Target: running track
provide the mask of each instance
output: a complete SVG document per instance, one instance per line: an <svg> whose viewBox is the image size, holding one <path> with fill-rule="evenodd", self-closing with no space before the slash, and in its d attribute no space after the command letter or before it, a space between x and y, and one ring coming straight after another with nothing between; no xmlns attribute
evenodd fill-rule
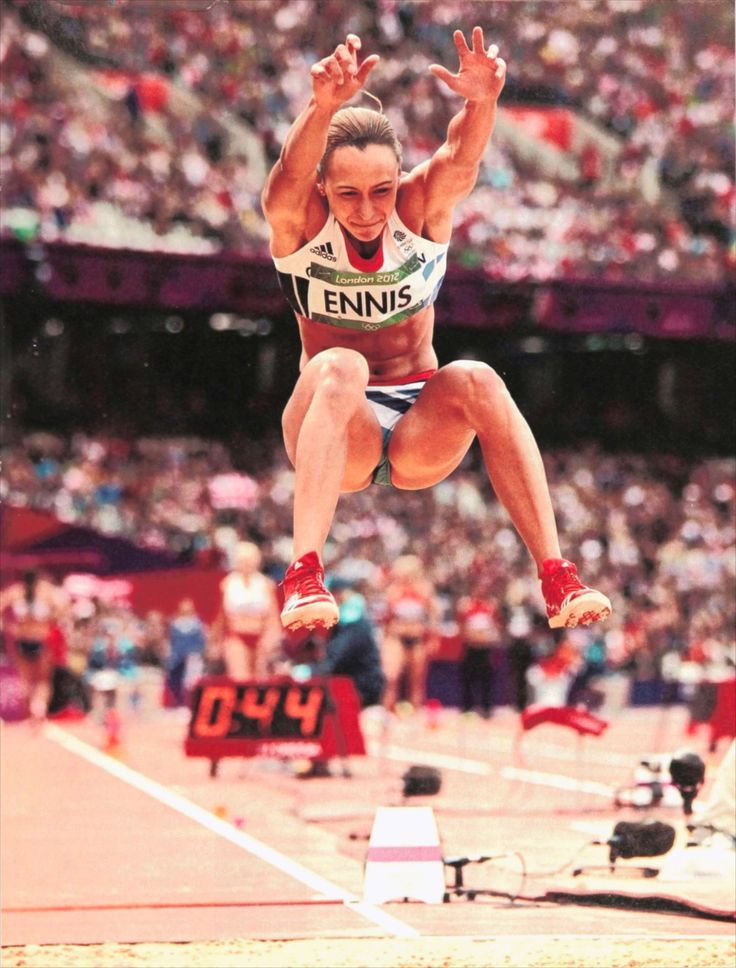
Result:
<svg viewBox="0 0 736 968"><path fill-rule="evenodd" d="M374 748L374 756L353 760L353 776L299 781L286 766L268 761L223 760L218 778L209 778L206 760L185 758L182 748L185 726L176 717L151 709L126 723L121 750L115 757L101 751L103 736L94 722L46 726L40 733L27 724L3 725L1 798L3 945L198 940L374 937L564 935L593 939L603 934L647 938L665 935L733 937L733 925L678 915L491 899L454 901L446 905L393 904L376 907L362 903L363 861L376 805L400 803L401 774L411 762L431 763L443 771L441 794L421 801L434 807L445 854L522 852L530 872L548 872L562 865L593 836L607 837L617 819L639 817L611 810L612 787L629 781L639 755L657 749L670 752L684 743L682 710L623 710L606 734L579 748L573 736L559 727L543 726L524 738L523 761L512 752L515 717L503 709L489 722L468 722L448 712L437 729L428 728L421 716L395 723L385 746ZM517 883L513 868L467 871L470 885L498 887ZM659 819L680 824L680 809L672 805L658 812ZM607 849L590 847L583 860L603 864ZM526 894L541 892L542 882L526 883ZM702 740L688 740L704 756Z"/></svg>

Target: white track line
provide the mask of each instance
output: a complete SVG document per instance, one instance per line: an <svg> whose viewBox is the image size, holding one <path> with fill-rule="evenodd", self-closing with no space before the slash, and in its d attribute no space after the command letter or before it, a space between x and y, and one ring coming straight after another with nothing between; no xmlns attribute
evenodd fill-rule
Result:
<svg viewBox="0 0 736 968"><path fill-rule="evenodd" d="M556 774L551 774L508 766L501 769L501 774L504 778L519 780L529 783L565 790L575 791L610 798L614 796L616 790L608 785L594 781L582 780L567 776Z"/></svg>
<svg viewBox="0 0 736 968"><path fill-rule="evenodd" d="M508 766L496 769L486 762L442 753L407 748L391 745L383 747L378 743L369 744L370 753L377 757L384 757L398 762L421 763L438 768L444 768L460 772L483 776L500 775L506 779L519 780L527 783L607 797L614 797L615 788L602 783L577 779L564 775L524 769Z"/></svg>
<svg viewBox="0 0 736 968"><path fill-rule="evenodd" d="M214 815L181 795L112 758L54 724L44 726L44 736L62 747L192 820L329 899L342 901L346 907L395 937L418 937L420 932L375 906L364 902L354 895L271 847Z"/></svg>
<svg viewBox="0 0 736 968"><path fill-rule="evenodd" d="M636 765L640 759L658 759L663 754L651 753L628 754L597 750L594 745L587 745L585 752L586 759L592 763L620 766L631 768ZM580 755L577 750L543 741L533 739L524 741L524 749L527 754L568 761L576 761ZM474 751L487 752L492 748L499 752L511 755L512 747L506 736L488 736L480 737L463 737L459 743Z"/></svg>

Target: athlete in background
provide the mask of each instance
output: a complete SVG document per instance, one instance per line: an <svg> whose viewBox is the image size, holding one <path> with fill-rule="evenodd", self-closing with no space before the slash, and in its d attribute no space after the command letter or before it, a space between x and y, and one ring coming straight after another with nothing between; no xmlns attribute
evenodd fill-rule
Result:
<svg viewBox="0 0 736 968"><path fill-rule="evenodd" d="M499 613L493 593L492 581L482 574L476 576L471 584L470 593L457 603L456 616L462 652L460 664L461 698L463 712L470 712L475 708L477 698L483 718L489 718L492 710L493 656L501 644Z"/></svg>
<svg viewBox="0 0 736 968"><path fill-rule="evenodd" d="M224 661L227 674L238 681L263 675L269 658L274 655L281 640L282 632L279 620L276 587L272 579L261 572L261 553L257 546L249 542L239 542L234 552L234 569L222 580L220 608L210 631L215 650L219 650Z"/></svg>
<svg viewBox="0 0 736 968"><path fill-rule="evenodd" d="M428 655L437 647L439 611L433 586L424 576L421 559L414 555L403 555L396 560L391 571L391 580L386 589L386 613L381 654L387 681L383 702L387 709L394 710L398 699L401 677L406 673L408 700L416 711L424 705Z"/></svg>
<svg viewBox="0 0 736 968"><path fill-rule="evenodd" d="M271 251L283 291L297 317L302 344L301 372L282 418L285 446L295 469L293 561L285 576L282 621L287 628L330 626L337 621L339 609L325 585L321 556L341 492L360 491L374 481L405 489L427 488L442 480L456 468L477 435L494 493L504 505L536 564L551 626L572 626L602 619L611 612L606 596L582 584L572 563L562 559L553 510L540 453L529 427L497 374L483 362L459 360L439 368L432 342L435 299L444 275L455 206L472 191L493 126L507 68L494 44L486 49L482 28L474 27L470 47L461 31L453 33L460 64L456 75L437 64L428 69L464 101L434 156L407 173L401 169L401 147L386 116L373 110L340 107L361 90L379 58L374 54L359 62L360 40L354 34L311 68L312 98L291 126L262 194L263 209L271 229Z"/></svg>
<svg viewBox="0 0 736 968"><path fill-rule="evenodd" d="M16 668L26 691L31 719L38 722L45 718L51 698L55 660L54 641L63 628L69 604L62 590L32 569L23 574L22 580L7 586L0 595L0 615L6 635L8 654Z"/></svg>

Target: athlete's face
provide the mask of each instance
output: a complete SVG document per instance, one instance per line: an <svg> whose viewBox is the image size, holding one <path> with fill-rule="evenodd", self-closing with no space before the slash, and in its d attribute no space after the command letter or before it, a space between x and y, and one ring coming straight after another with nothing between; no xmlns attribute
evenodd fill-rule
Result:
<svg viewBox="0 0 736 968"><path fill-rule="evenodd" d="M237 549L235 557L235 569L242 575L247 578L254 574L258 569L260 565L260 554L256 548L248 544L244 543L242 547Z"/></svg>
<svg viewBox="0 0 736 968"><path fill-rule="evenodd" d="M367 242L376 239L381 233L395 205L399 181L399 163L392 149L385 145L369 144L363 149L348 145L338 148L329 157L323 180L320 184L332 212L345 229L358 241Z"/></svg>

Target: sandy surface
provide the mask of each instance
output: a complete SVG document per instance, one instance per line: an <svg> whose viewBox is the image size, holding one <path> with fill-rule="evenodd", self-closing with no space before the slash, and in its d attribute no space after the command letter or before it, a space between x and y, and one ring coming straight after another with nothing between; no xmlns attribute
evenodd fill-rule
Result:
<svg viewBox="0 0 736 968"><path fill-rule="evenodd" d="M257 965L278 968L433 968L537 968L693 968L731 968L736 962L736 942L726 939L703 938L647 939L598 938L591 946L590 939L543 936L539 937L493 939L423 938L410 940L355 939L351 940L227 941L209 943L28 946L2 949L3 968L126 968L130 966L149 966L153 968L250 968Z"/></svg>

